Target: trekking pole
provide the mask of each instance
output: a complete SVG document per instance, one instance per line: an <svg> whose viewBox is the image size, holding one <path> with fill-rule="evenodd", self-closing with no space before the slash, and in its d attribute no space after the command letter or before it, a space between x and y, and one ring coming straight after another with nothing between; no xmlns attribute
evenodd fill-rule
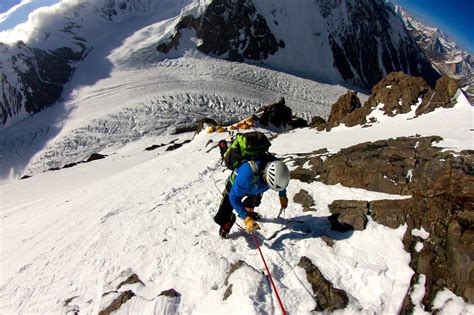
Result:
<svg viewBox="0 0 474 315"><path fill-rule="evenodd" d="M271 274L265 260L261 250L260 247L259 243L256 237L255 232L253 232L252 235L257 245L257 247L260 253L260 255L263 261L268 275L272 286L275 292L278 301L282 311L282 314L285 315L287 314L284 307L277 290L272 278Z"/></svg>
<svg viewBox="0 0 474 315"><path fill-rule="evenodd" d="M281 218L280 217L282 213L285 209L286 208L281 207L281 208L278 214L277 218Z"/></svg>

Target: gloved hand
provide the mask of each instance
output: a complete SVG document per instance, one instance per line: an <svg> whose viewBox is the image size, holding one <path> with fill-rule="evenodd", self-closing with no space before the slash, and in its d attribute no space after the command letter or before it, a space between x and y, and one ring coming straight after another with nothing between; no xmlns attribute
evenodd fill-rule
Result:
<svg viewBox="0 0 474 315"><path fill-rule="evenodd" d="M244 220L245 225L245 229L247 233L252 233L256 230L260 229L260 226L249 216L247 216Z"/></svg>
<svg viewBox="0 0 474 315"><path fill-rule="evenodd" d="M279 197L280 199L280 204L282 209L286 209L288 205L288 198L285 196L281 196Z"/></svg>

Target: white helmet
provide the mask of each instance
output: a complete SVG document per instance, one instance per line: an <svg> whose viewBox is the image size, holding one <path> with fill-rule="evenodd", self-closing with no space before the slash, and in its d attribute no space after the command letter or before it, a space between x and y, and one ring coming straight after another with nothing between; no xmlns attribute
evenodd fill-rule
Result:
<svg viewBox="0 0 474 315"><path fill-rule="evenodd" d="M265 168L264 173L264 177L266 182L272 190L281 191L285 190L289 183L290 177L290 173L288 168L285 163L279 160L269 162Z"/></svg>

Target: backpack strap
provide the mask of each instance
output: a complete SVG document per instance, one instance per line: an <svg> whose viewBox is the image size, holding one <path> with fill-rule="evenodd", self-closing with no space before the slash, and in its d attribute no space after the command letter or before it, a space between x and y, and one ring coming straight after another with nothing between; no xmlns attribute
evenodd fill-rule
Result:
<svg viewBox="0 0 474 315"><path fill-rule="evenodd" d="M258 181L259 173L259 169L257 165L256 161L252 160L247 160L249 161L246 161L249 165L251 169L254 176L253 177L253 183L256 183L257 179ZM233 185L235 178L235 177L237 174L237 169L234 169L231 175L230 176L230 180L231 186Z"/></svg>
<svg viewBox="0 0 474 315"><path fill-rule="evenodd" d="M247 161L254 175L258 175L259 174L259 170L257 164L256 165L256 161L253 160L249 160Z"/></svg>

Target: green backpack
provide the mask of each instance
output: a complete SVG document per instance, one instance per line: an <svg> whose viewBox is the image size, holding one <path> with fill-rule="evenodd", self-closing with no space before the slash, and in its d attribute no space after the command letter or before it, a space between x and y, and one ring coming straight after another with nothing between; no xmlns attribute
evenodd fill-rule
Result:
<svg viewBox="0 0 474 315"><path fill-rule="evenodd" d="M235 170L239 166L245 161L252 160L265 159L271 156L268 152L268 150L271 144L267 137L263 133L256 131L252 132L244 133L237 134L235 139L224 154L224 158L225 164L230 170Z"/></svg>

